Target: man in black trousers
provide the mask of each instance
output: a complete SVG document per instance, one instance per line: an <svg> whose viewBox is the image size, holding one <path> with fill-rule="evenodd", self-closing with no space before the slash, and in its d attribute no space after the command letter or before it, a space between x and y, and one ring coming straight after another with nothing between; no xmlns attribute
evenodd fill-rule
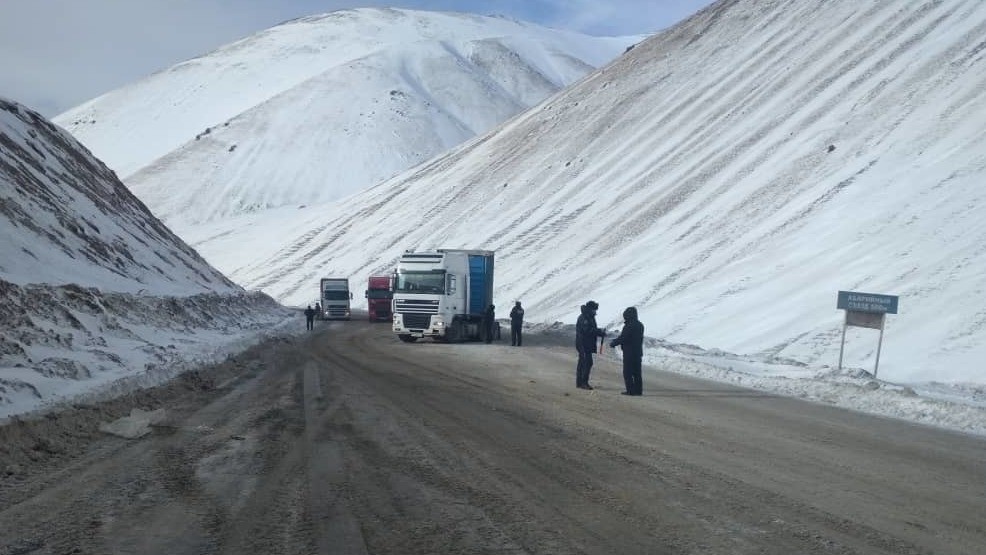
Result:
<svg viewBox="0 0 986 555"><path fill-rule="evenodd" d="M493 341L495 328L495 305L490 304L484 313L483 321L482 324L484 329L484 333L483 335L485 343L489 344Z"/></svg>
<svg viewBox="0 0 986 555"><path fill-rule="evenodd" d="M315 311L310 304L304 312L306 319L306 330L313 330L313 326Z"/></svg>
<svg viewBox="0 0 986 555"><path fill-rule="evenodd" d="M597 337L605 337L605 333L597 327L595 316L598 309L598 303L591 300L581 307L581 313L577 320L576 327L576 346L578 353L577 378L577 388L589 390L595 389L589 383L590 372L593 365L593 354L597 352Z"/></svg>
<svg viewBox="0 0 986 555"><path fill-rule="evenodd" d="M511 326L511 346L521 346L522 340L522 330L524 314L524 310L521 305L521 301L516 301L515 305L510 312Z"/></svg>
<svg viewBox="0 0 986 555"><path fill-rule="evenodd" d="M623 313L625 324L619 336L610 342L610 347L622 346L623 354L623 372L626 390L621 394L625 395L638 396L642 395L642 345L644 333L644 326L639 320L637 311L635 307L628 307Z"/></svg>

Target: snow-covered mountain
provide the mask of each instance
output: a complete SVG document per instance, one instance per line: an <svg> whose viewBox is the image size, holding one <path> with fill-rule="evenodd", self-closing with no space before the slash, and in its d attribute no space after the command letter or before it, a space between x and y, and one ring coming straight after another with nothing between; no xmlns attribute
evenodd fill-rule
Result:
<svg viewBox="0 0 986 555"><path fill-rule="evenodd" d="M889 316L880 362L880 377L901 381L986 381L981 370L986 357L986 220L983 216L986 168L986 4L977 0L938 2L827 0L735 0L716 3L682 23L643 42L610 65L495 130L447 154L342 202L244 216L206 226L179 226L176 230L237 282L298 305L312 298L320 275L349 275L357 284L373 273L389 271L403 250L435 247L496 249L496 296L501 307L521 299L531 321L574 321L580 305L591 298L601 303L600 322L615 326L625 305L637 305L649 336L771 360L792 361L823 372L838 361L843 315L835 306L839 289L900 296L900 314ZM873 370L877 345L876 331L851 327L846 344L846 366Z"/></svg>
<svg viewBox="0 0 986 555"><path fill-rule="evenodd" d="M495 17L388 9L365 8L297 19L271 28L107 94L55 118L117 172L127 184L164 222L205 222L245 212L335 200L372 185L490 129L616 57L639 38L598 38Z"/></svg>
<svg viewBox="0 0 986 555"><path fill-rule="evenodd" d="M0 418L76 393L120 385L119 380L144 385L176 374L190 361L199 360L285 320L289 312L265 295L247 292L224 277L150 213L109 170L69 134L22 105L0 98L0 298Z"/></svg>

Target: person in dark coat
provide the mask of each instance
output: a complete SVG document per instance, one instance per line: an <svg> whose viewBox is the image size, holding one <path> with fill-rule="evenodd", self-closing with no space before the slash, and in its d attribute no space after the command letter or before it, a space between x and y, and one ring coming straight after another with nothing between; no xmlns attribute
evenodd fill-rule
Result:
<svg viewBox="0 0 986 555"><path fill-rule="evenodd" d="M515 305L510 312L511 326L511 346L521 346L522 342L522 330L524 314L524 310L521 305L521 301L516 301Z"/></svg>
<svg viewBox="0 0 986 555"><path fill-rule="evenodd" d="M576 348L578 352L578 360L576 382L577 388L590 390L594 389L589 383L590 372L593 365L593 354L597 352L597 337L605 337L605 333L597 327L595 316L598 309L598 303L591 300L581 307L581 313L576 322Z"/></svg>
<svg viewBox="0 0 986 555"><path fill-rule="evenodd" d="M315 311L310 304L304 312L306 319L306 330L313 330L313 324L315 315Z"/></svg>
<svg viewBox="0 0 986 555"><path fill-rule="evenodd" d="M495 306L491 303L484 313L483 323L484 329L484 339L487 344L492 342L494 333L495 313Z"/></svg>
<svg viewBox="0 0 986 555"><path fill-rule="evenodd" d="M636 307L628 307L623 313L625 324L619 336L610 342L611 347L621 346L623 351L623 373L626 389L622 394L637 396L642 395L642 346L644 334L644 325L639 321Z"/></svg>

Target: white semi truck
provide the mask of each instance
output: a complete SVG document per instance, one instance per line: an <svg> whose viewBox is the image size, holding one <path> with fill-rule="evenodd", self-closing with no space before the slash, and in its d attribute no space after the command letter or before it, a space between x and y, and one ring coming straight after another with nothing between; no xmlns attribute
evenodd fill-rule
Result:
<svg viewBox="0 0 986 555"><path fill-rule="evenodd" d="M319 315L320 319L342 319L349 320L351 317L351 307L350 302L353 297L349 289L348 278L321 278L320 283L321 313Z"/></svg>
<svg viewBox="0 0 986 555"><path fill-rule="evenodd" d="M486 309L492 304L494 257L493 251L476 250L439 249L434 251L419 252L407 251L400 258L394 280L393 303L393 330L402 341L411 342L424 337L430 337L437 341L463 341L484 339L483 319Z"/></svg>

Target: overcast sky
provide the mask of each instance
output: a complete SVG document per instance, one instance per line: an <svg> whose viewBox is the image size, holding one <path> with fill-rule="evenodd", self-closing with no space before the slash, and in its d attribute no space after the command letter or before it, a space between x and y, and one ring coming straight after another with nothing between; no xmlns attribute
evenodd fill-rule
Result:
<svg viewBox="0 0 986 555"><path fill-rule="evenodd" d="M607 36L643 34L660 30L698 11L714 0L395 0L381 2L345 0L0 0L0 95L18 101L50 117L97 96L179 62L209 52L222 45L296 17L364 6L391 6L415 9L499 14L548 26Z"/></svg>

